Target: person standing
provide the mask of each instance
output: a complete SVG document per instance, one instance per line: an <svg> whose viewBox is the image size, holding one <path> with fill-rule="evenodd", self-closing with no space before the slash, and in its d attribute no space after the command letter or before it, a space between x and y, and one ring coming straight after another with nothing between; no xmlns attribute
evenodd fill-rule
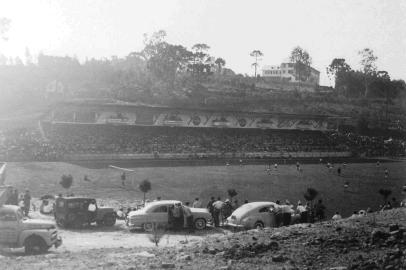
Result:
<svg viewBox="0 0 406 270"><path fill-rule="evenodd" d="M232 209L233 211L237 209L239 207L239 203L238 200L234 200L234 201L232 205Z"/></svg>
<svg viewBox="0 0 406 270"><path fill-rule="evenodd" d="M193 220L193 216L191 210L189 206L189 202L186 202L185 205L182 206L183 210L184 221L184 225L191 233L194 232Z"/></svg>
<svg viewBox="0 0 406 270"><path fill-rule="evenodd" d="M30 210L30 206L31 196L29 190L27 189L25 193L23 198L24 206L24 215L27 216L28 216L29 210Z"/></svg>
<svg viewBox="0 0 406 270"><path fill-rule="evenodd" d="M193 208L202 208L202 204L198 197L196 198L195 199L192 205Z"/></svg>
<svg viewBox="0 0 406 270"><path fill-rule="evenodd" d="M275 227L280 227L282 223L283 219L282 209L280 203L280 202L278 199L276 202L276 205L274 209L275 221Z"/></svg>
<svg viewBox="0 0 406 270"><path fill-rule="evenodd" d="M121 175L122 186L125 186L126 175L124 171Z"/></svg>
<svg viewBox="0 0 406 270"><path fill-rule="evenodd" d="M384 171L385 177L384 175L386 181L387 179L388 181L389 173L389 172L387 168L386 167Z"/></svg>
<svg viewBox="0 0 406 270"><path fill-rule="evenodd" d="M213 211L214 223L215 227L219 227L220 225L220 220L222 220L222 215L221 211L224 203L222 202L220 196L219 198L218 196L217 201L216 200L213 204Z"/></svg>
<svg viewBox="0 0 406 270"><path fill-rule="evenodd" d="M341 176L341 167L339 167L338 166L337 171L338 176Z"/></svg>
<svg viewBox="0 0 406 270"><path fill-rule="evenodd" d="M213 203L215 202L215 198L213 197L212 196L206 207L211 215L214 223L215 218L214 220L214 208Z"/></svg>
<svg viewBox="0 0 406 270"><path fill-rule="evenodd" d="M300 202L302 201L299 201L297 207L297 212L299 213L300 217L300 222L303 223L307 223L308 221L308 211L309 209Z"/></svg>
<svg viewBox="0 0 406 270"><path fill-rule="evenodd" d="M322 202L321 198L315 206L315 214L318 220L321 221L325 219L325 210L326 208Z"/></svg>
<svg viewBox="0 0 406 270"><path fill-rule="evenodd" d="M289 226L291 222L292 216L293 211L292 206L288 200L287 199L284 206L283 204L281 208L282 214L282 218L283 226Z"/></svg>

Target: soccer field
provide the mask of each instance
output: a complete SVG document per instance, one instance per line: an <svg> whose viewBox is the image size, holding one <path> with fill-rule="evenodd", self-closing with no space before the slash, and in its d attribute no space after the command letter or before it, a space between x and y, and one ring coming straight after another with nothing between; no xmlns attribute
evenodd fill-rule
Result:
<svg viewBox="0 0 406 270"><path fill-rule="evenodd" d="M27 163L8 163L6 184L15 185L21 192L28 187L35 198L47 194L67 193L59 184L60 179L63 174L71 174L74 178L74 182L70 192L78 195L95 197L105 203L117 206L121 204L126 205L142 198L142 194L138 189L138 183L147 178L152 182L152 190L147 194L147 198L152 200L159 196L163 199L176 199L192 202L194 198L199 197L205 204L210 196L220 196L224 200L227 196L227 189L234 188L238 193L237 198L241 203L246 199L250 201L268 200L273 201L279 200L283 201L287 199L296 204L298 200L304 201L303 194L309 186L319 191L319 198L323 199L330 217L335 211L340 211L344 216L348 216L354 211L370 207L375 210L384 201L378 191L382 188L393 190L390 198L395 197L399 200L403 199L402 186L406 184L406 162L400 162L382 163L378 169L374 163L347 164L342 170L341 176L337 175L337 165L330 172L325 165L315 164L302 165L302 171L298 172L295 165L279 165L277 170L273 168L268 174L265 165L176 167L162 167L134 168L134 174L127 174L125 188L121 184L120 171L109 168L93 169L67 163L57 162L31 162ZM389 169L389 180L384 180L384 167ZM348 188L343 188L346 181L350 182ZM85 174L90 181L84 181Z"/></svg>

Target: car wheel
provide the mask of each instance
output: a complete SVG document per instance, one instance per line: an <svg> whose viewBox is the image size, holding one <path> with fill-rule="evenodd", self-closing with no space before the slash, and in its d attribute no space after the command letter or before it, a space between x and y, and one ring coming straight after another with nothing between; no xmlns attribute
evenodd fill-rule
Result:
<svg viewBox="0 0 406 270"><path fill-rule="evenodd" d="M36 236L32 236L28 238L27 238L24 245L26 254L32 254L30 255L40 254L45 252L49 249L48 248L45 241L40 237Z"/></svg>
<svg viewBox="0 0 406 270"><path fill-rule="evenodd" d="M103 224L106 226L114 226L116 222L116 217L113 215L107 215L103 217Z"/></svg>
<svg viewBox="0 0 406 270"><path fill-rule="evenodd" d="M264 223L260 221L257 221L254 226L256 229L263 229L264 227Z"/></svg>
<svg viewBox="0 0 406 270"><path fill-rule="evenodd" d="M199 218L195 220L194 225L197 230L202 230L206 228L206 220L202 218Z"/></svg>
<svg viewBox="0 0 406 270"><path fill-rule="evenodd" d="M143 226L144 231L148 232L152 232L154 227L153 223L144 223Z"/></svg>

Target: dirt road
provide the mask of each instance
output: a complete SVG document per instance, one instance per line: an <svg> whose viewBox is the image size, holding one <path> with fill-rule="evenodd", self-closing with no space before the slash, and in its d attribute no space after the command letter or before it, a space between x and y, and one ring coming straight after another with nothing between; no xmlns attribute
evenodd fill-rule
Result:
<svg viewBox="0 0 406 270"><path fill-rule="evenodd" d="M66 251L76 251L103 248L123 248L146 247L152 247L156 245L149 240L149 234L142 231L130 232L122 220L118 220L115 226L111 228L101 228L94 226L80 230L74 230L58 229L63 239L63 245L57 250ZM209 228L204 231L191 234L185 231L177 233L173 232L164 235L160 241L159 246L168 247L181 244L197 242L203 239L204 236L211 235L218 233Z"/></svg>

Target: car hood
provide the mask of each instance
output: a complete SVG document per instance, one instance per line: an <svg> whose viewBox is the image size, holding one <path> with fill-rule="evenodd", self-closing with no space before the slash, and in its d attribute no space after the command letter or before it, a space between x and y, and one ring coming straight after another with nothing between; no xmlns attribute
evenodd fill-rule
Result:
<svg viewBox="0 0 406 270"><path fill-rule="evenodd" d="M139 209L141 210L131 211L128 215L130 218L134 216L138 216L143 215L145 214L145 210L143 209Z"/></svg>
<svg viewBox="0 0 406 270"><path fill-rule="evenodd" d="M56 227L55 222L46 220L36 219L25 219L27 220L23 220L23 225L24 229L55 229Z"/></svg>
<svg viewBox="0 0 406 270"><path fill-rule="evenodd" d="M208 210L205 208L190 208L190 209L193 215L193 213L194 213L198 214L196 213L202 214L204 213L209 214Z"/></svg>

